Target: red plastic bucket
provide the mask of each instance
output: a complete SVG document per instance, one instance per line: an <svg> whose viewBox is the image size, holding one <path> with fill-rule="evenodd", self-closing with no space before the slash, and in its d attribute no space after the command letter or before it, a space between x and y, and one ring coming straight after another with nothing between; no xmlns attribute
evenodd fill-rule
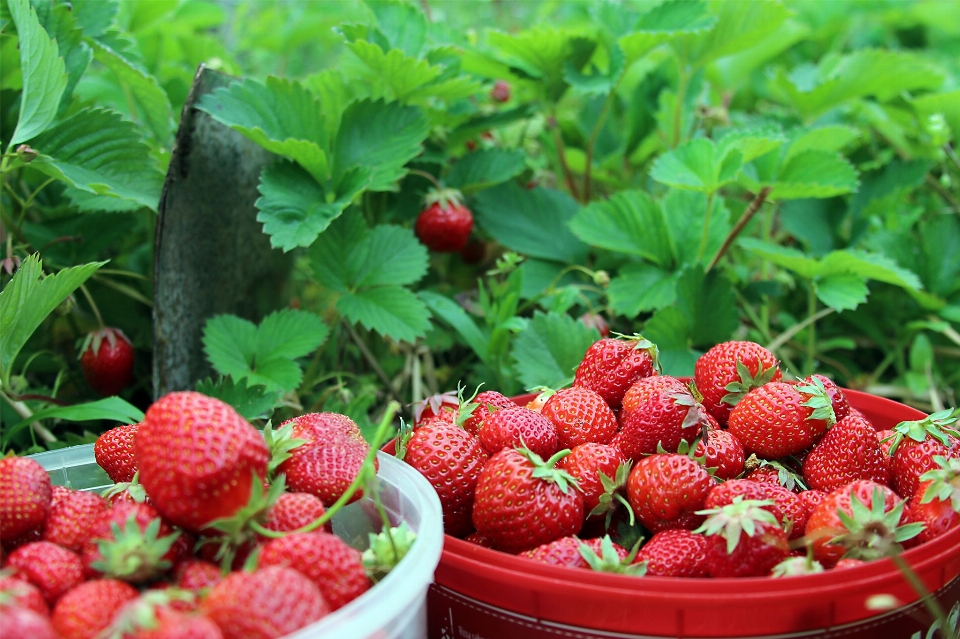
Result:
<svg viewBox="0 0 960 639"><path fill-rule="evenodd" d="M936 623L891 560L883 560L840 571L786 578L694 579L626 576L548 566L445 536L443 553L428 595L428 637L435 639L567 638L572 639L662 637L703 638L740 637L806 637L884 639L933 639ZM906 552L902 555L941 603L954 627L960 608L960 528ZM857 391L844 390L852 406L858 408L878 429L889 428L901 421L923 418L924 414L903 404ZM894 611L881 612L868 608L868 600L877 595L891 595L900 605ZM514 398L520 404L528 402L532 395Z"/></svg>

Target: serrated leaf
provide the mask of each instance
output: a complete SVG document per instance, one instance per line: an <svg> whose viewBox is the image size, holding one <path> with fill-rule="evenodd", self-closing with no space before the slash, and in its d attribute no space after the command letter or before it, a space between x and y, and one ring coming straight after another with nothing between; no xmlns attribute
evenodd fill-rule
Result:
<svg viewBox="0 0 960 639"><path fill-rule="evenodd" d="M429 122L418 108L366 99L349 104L342 117L335 144L334 159L335 177L342 175L352 168L359 166L368 168L371 173L371 182L368 189L372 191L395 190L395 183L405 174L404 165L419 154L429 131Z"/></svg>
<svg viewBox="0 0 960 639"><path fill-rule="evenodd" d="M541 386L556 388L569 382L587 350L599 337L599 333L566 314L544 313L537 311L524 330L515 337L512 354L520 380L526 389Z"/></svg>
<svg viewBox="0 0 960 639"><path fill-rule="evenodd" d="M688 265L696 263L700 244L706 220L707 196L702 193L678 189L669 191L660 203L669 232L674 253L674 263L680 265ZM722 197L715 197L713 201L706 244L701 261L706 265L716 253L731 230L730 214Z"/></svg>
<svg viewBox="0 0 960 639"><path fill-rule="evenodd" d="M43 2L34 5L40 23L49 36L56 41L60 56L64 59L65 69L68 79L60 100L58 113L63 113L71 103L74 89L93 58L93 53L90 47L83 39L84 32L79 28L72 5Z"/></svg>
<svg viewBox="0 0 960 639"><path fill-rule="evenodd" d="M395 0L374 2L368 4L375 17L379 29L391 47L399 49L412 56L417 56L422 49L426 40L427 28L427 21L422 11L412 3Z"/></svg>
<svg viewBox="0 0 960 639"><path fill-rule="evenodd" d="M657 158L650 170L650 177L659 182L678 188L689 189L707 193L715 191L735 178L742 165L742 154L737 149L719 150L713 141L705 138L697 138L684 143Z"/></svg>
<svg viewBox="0 0 960 639"><path fill-rule="evenodd" d="M97 262L64 269L53 275L42 277L42 263L37 253L25 258L18 270L0 293L0 381L8 385L12 366L19 352L47 316L77 288L106 262Z"/></svg>
<svg viewBox="0 0 960 639"><path fill-rule="evenodd" d="M609 250L641 256L660 266L669 266L673 256L672 242L661 209L655 201L642 191L622 191L605 200L594 202L578 211L568 225L574 234L588 244Z"/></svg>
<svg viewBox="0 0 960 639"><path fill-rule="evenodd" d="M348 292L353 284L365 258L356 250L366 238L367 232L361 216L349 213L338 218L311 248L309 252L311 267L315 278L322 285L338 292Z"/></svg>
<svg viewBox="0 0 960 639"><path fill-rule="evenodd" d="M607 291L611 309L618 314L632 319L642 312L654 311L668 306L676 300L676 283L679 273L666 271L650 264L629 264L621 268L617 276L612 279Z"/></svg>
<svg viewBox="0 0 960 639"><path fill-rule="evenodd" d="M922 289L922 284L916 274L900 267L892 260L884 255L849 249L842 251L835 251L824 257L821 263L821 273L826 274L836 274L851 273L867 279L875 280L910 289Z"/></svg>
<svg viewBox="0 0 960 639"><path fill-rule="evenodd" d="M241 416L248 420L265 418L280 404L281 398L277 393L267 393L265 385L247 385L247 379L242 379L235 382L231 376L222 377L216 384L211 378L197 382L196 391L213 398L219 399L233 407Z"/></svg>
<svg viewBox="0 0 960 639"><path fill-rule="evenodd" d="M445 296L429 291L421 291L419 295L434 316L441 319L452 327L475 353L481 361L487 361L488 353L487 345L488 339L470 316L459 304Z"/></svg>
<svg viewBox="0 0 960 639"><path fill-rule="evenodd" d="M7 0L11 16L17 28L23 83L18 121L7 148L12 150L19 143L29 141L48 128L56 116L68 79L64 60L60 56L57 44L41 26L36 12L27 0Z"/></svg>
<svg viewBox="0 0 960 639"><path fill-rule="evenodd" d="M160 86L157 79L113 49L100 41L92 39L87 41L93 49L95 59L113 73L129 95L136 109L135 114L139 116L161 144L168 145L172 135L173 123L173 111L166 93Z"/></svg>
<svg viewBox="0 0 960 639"><path fill-rule="evenodd" d="M390 286L364 290L345 294L339 298L336 305L345 318L354 323L358 323L373 331L396 340L412 343L418 338L423 336L430 327L429 319L430 315L424 303L412 292L403 288Z"/></svg>
<svg viewBox="0 0 960 639"><path fill-rule="evenodd" d="M474 213L477 225L506 247L522 254L547 260L576 264L584 263L589 248L576 237L567 225L580 208L576 201L564 192L543 188L525 189L511 181L480 192L476 195Z"/></svg>
<svg viewBox="0 0 960 639"><path fill-rule="evenodd" d="M830 125L814 128L805 128L791 135L791 142L785 160L789 160L805 151L839 151L852 142L860 137L860 131L853 127L842 125Z"/></svg>
<svg viewBox="0 0 960 639"><path fill-rule="evenodd" d="M691 61L698 67L717 59L751 48L759 38L780 26L791 15L790 11L779 2L768 0L756 0L749 2L730 2L716 3L716 25L706 33L698 37L691 46Z"/></svg>
<svg viewBox="0 0 960 639"><path fill-rule="evenodd" d="M666 306L655 313L646 323L644 327L644 335L658 345L660 362L663 374L678 376L693 376L696 362L699 354L691 348L689 343L690 327L687 319L682 311L674 306Z"/></svg>
<svg viewBox="0 0 960 639"><path fill-rule="evenodd" d="M837 273L814 279L814 289L817 296L825 305L837 311L852 310L867 300L868 291L865 279L857 275Z"/></svg>
<svg viewBox="0 0 960 639"><path fill-rule="evenodd" d="M568 63L574 69L579 70L591 58L597 43L580 31L539 25L533 28L510 34L500 31L487 31L487 43L495 49L503 61L529 77L542 80L549 99L556 100L563 94L567 87L564 77L564 71Z"/></svg>
<svg viewBox="0 0 960 639"><path fill-rule="evenodd" d="M346 45L351 52L372 71L375 76L389 91L388 95L398 100L403 101L420 88L437 78L442 72L442 67L430 65L428 61L409 56L399 49L391 49L385 52L380 46L363 40L358 40Z"/></svg>
<svg viewBox="0 0 960 639"><path fill-rule="evenodd" d="M820 273L818 261L806 256L799 250L772 244L753 238L740 238L737 244L756 255L784 268L789 269L805 279L811 279Z"/></svg>
<svg viewBox="0 0 960 639"><path fill-rule="evenodd" d="M144 417L143 412L125 400L117 396L112 396L95 401L67 406L51 406L34 412L32 416L17 423L8 428L6 426L0 439L5 447L12 437L35 421L53 418L76 422L103 420L115 421L124 424L131 424L143 421Z"/></svg>
<svg viewBox="0 0 960 639"><path fill-rule="evenodd" d="M326 341L329 331L325 323L317 316L308 312L291 309L285 309L270 314L265 317L258 328L257 347L255 354L258 362L274 358L295 359L308 355Z"/></svg>
<svg viewBox="0 0 960 639"><path fill-rule="evenodd" d="M707 3L701 1L673 0L661 4L644 14L640 19L637 30L621 37L618 43L626 55L627 64L634 62L658 45L680 37L706 33L716 25L717 19L710 11Z"/></svg>
<svg viewBox="0 0 960 639"><path fill-rule="evenodd" d="M485 149L469 153L458 159L444 179L445 185L459 190L465 194L468 194L500 184L520 174L526 166L524 153L519 150L498 149Z"/></svg>
<svg viewBox="0 0 960 639"><path fill-rule="evenodd" d="M779 128L771 127L756 127L754 128L732 129L725 131L717 141L717 147L721 154L728 150L733 149L740 151L742 162L746 163L777 148L787 140Z"/></svg>
<svg viewBox="0 0 960 639"><path fill-rule="evenodd" d="M773 200L829 197L858 190L859 182L857 171L843 156L836 152L816 150L807 150L791 156L781 164L776 160L774 152L746 166L741 174L743 183L751 189L756 191L765 186L773 188L767 198Z"/></svg>
<svg viewBox="0 0 960 639"><path fill-rule="evenodd" d="M299 164L316 179L322 183L330 177L329 159L327 155L330 144L321 104L304 86L295 81L268 76L265 83L250 79L235 82L202 97L197 106L199 110L206 112L218 121L234 129L271 152L290 158Z"/></svg>
<svg viewBox="0 0 960 639"><path fill-rule="evenodd" d="M30 145L42 154L31 163L31 167L87 193L128 200L155 211L158 204L163 178L163 174L150 154L150 149L141 139L133 123L122 120L119 114L102 108L88 108L80 111L60 122L36 138Z"/></svg>
<svg viewBox="0 0 960 639"><path fill-rule="evenodd" d="M258 188L260 195L255 204L258 210L257 221L264 224L264 233L270 236L271 245L286 252L298 247L309 247L368 184L369 173L364 169L356 168L344 176L342 192L336 194L336 199L328 201L326 192L307 171L292 161L282 160L272 164L262 171Z"/></svg>
<svg viewBox="0 0 960 639"><path fill-rule="evenodd" d="M82 29L85 37L100 38L110 30L119 11L120 7L118 0L71 0L70 7L78 25Z"/></svg>
<svg viewBox="0 0 960 639"><path fill-rule="evenodd" d="M591 63L590 73L583 73L570 62L564 64L563 79L578 92L589 95L604 95L609 93L617 86L626 67L626 61L625 56L620 46L616 44L609 49L608 69L604 72Z"/></svg>

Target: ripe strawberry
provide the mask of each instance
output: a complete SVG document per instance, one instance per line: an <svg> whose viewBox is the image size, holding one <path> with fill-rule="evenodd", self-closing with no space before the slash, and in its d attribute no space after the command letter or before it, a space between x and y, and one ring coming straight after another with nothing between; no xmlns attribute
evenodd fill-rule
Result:
<svg viewBox="0 0 960 639"><path fill-rule="evenodd" d="M423 244L433 251L457 253L465 247L473 227L474 221L472 212L461 203L462 195L454 189L441 189L432 191L427 195L424 208L419 215L415 224L415 233Z"/></svg>
<svg viewBox="0 0 960 639"><path fill-rule="evenodd" d="M509 552L518 553L566 536L578 533L583 521L583 501L572 476L554 466L565 453L558 453L545 462L537 454L525 449L505 449L492 456L478 478L472 519L477 532L489 538L496 548Z"/></svg>
<svg viewBox="0 0 960 639"><path fill-rule="evenodd" d="M738 498L745 500L767 501L771 504L763 507L772 513L791 539L801 537L804 533L807 516L807 509L799 496L779 484L761 483L743 479L732 479L712 488L705 502L705 509L718 508L735 502Z"/></svg>
<svg viewBox="0 0 960 639"><path fill-rule="evenodd" d="M711 429L705 436L698 441L694 454L694 458L703 460L705 467L713 471L714 476L721 480L732 479L741 475L744 471L745 453L742 445L738 439L727 430Z"/></svg>
<svg viewBox="0 0 960 639"><path fill-rule="evenodd" d="M842 558L834 565L833 570L838 570L857 567L866 564L867 562L863 560L852 558Z"/></svg>
<svg viewBox="0 0 960 639"><path fill-rule="evenodd" d="M222 639L223 636L218 626L210 619L202 615L189 613L176 606L179 601L171 601L162 591L153 590L126 604L116 617L110 630L117 634L122 633L123 639Z"/></svg>
<svg viewBox="0 0 960 639"><path fill-rule="evenodd" d="M762 483L767 483L783 486L792 491L804 490L808 488L799 472L801 465L794 462L796 456L780 460L765 460L757 458L756 455L751 455L745 463L745 468L750 469L743 478Z"/></svg>
<svg viewBox="0 0 960 639"><path fill-rule="evenodd" d="M478 394L469 402L475 405L466 418L462 420L462 425L465 430L472 435L477 436L481 427L482 423L487 416L500 409L514 407L517 405L513 401L497 391L483 391Z"/></svg>
<svg viewBox="0 0 960 639"><path fill-rule="evenodd" d="M511 408L505 408L489 415L483 422L478 435L480 444L489 455L493 455L503 449L523 446L544 458L550 457L559 450L557 429L549 419L538 413L527 408L518 406Z"/></svg>
<svg viewBox="0 0 960 639"><path fill-rule="evenodd" d="M615 415L600 395L594 391L581 387L574 387L559 390L547 399L540 413L553 423L557 431L559 448L571 448L589 442L609 444L618 431L618 423Z"/></svg>
<svg viewBox="0 0 960 639"><path fill-rule="evenodd" d="M52 493L50 478L42 466L32 459L21 457L0 457L0 540L7 542L15 540L32 531L42 529L49 512Z"/></svg>
<svg viewBox="0 0 960 639"><path fill-rule="evenodd" d="M574 385L594 390L615 410L620 408L624 395L633 383L639 379L658 374L659 370L658 352L656 346L640 336L625 339L601 339L589 347L576 371Z"/></svg>
<svg viewBox="0 0 960 639"><path fill-rule="evenodd" d="M418 426L424 421L439 417L443 417L442 421L453 423L456 419L456 413L460 403L457 391L449 391L447 392L433 395L422 400L415 406L414 413L414 425Z"/></svg>
<svg viewBox="0 0 960 639"><path fill-rule="evenodd" d="M908 500L916 492L921 474L938 467L934 459L935 455L950 458L960 456L959 433L952 428L957 419L953 414L953 410L948 409L930 415L922 420L901 422L894 427L895 435L890 446L890 453L892 457L892 486L898 495Z"/></svg>
<svg viewBox="0 0 960 639"><path fill-rule="evenodd" d="M583 498L584 508L587 517L598 517L614 510L617 499L623 502L621 491L625 486L630 469L630 465L616 446L593 443L585 443L573 448L569 455L560 460L558 467L576 479Z"/></svg>
<svg viewBox="0 0 960 639"><path fill-rule="evenodd" d="M808 518L820 503L827 497L828 493L820 490L805 490L798 493L798 496L804 504L807 518Z"/></svg>
<svg viewBox="0 0 960 639"><path fill-rule="evenodd" d="M175 545L178 536L169 524L163 521L155 507L144 503L121 501L104 511L92 526L89 540L84 545L82 555L88 574L103 575L136 583L148 581L166 572L177 561Z"/></svg>
<svg viewBox="0 0 960 639"><path fill-rule="evenodd" d="M588 312L579 317L579 321L589 328L595 328L599 333L602 338L607 338L610 333L610 329L609 325L604 317L597 313Z"/></svg>
<svg viewBox="0 0 960 639"><path fill-rule="evenodd" d="M820 379L809 379L797 386L781 382L770 382L747 393L733 409L729 415L728 428L743 444L745 449L767 459L776 459L801 452L810 446L831 426L836 422L831 402Z"/></svg>
<svg viewBox="0 0 960 639"><path fill-rule="evenodd" d="M510 97L510 84L504 80L497 80L491 90L490 95L491 99L501 103L509 101Z"/></svg>
<svg viewBox="0 0 960 639"><path fill-rule="evenodd" d="M627 458L637 460L642 456L662 451L676 453L682 440L691 443L705 431L718 425L696 400L688 387L676 378L664 375L641 378L624 395L620 416L621 431L613 438L613 444L619 448Z"/></svg>
<svg viewBox="0 0 960 639"><path fill-rule="evenodd" d="M131 424L113 428L100 435L94 445L94 452L97 463L101 466L114 483L131 482L137 471L134 444L135 436L140 424Z"/></svg>
<svg viewBox="0 0 960 639"><path fill-rule="evenodd" d="M325 510L323 503L319 498L309 493L289 492L282 492L267 512L263 527L269 530L281 532L288 532L296 530L311 523L324 514Z"/></svg>
<svg viewBox="0 0 960 639"><path fill-rule="evenodd" d="M924 543L960 525L960 459L937 456L935 460L939 468L925 472L920 478L921 484L910 500L907 509L908 521L923 523L925 527L915 540L919 543Z"/></svg>
<svg viewBox="0 0 960 639"><path fill-rule="evenodd" d="M670 528L694 529L702 523L703 517L696 514L703 506L709 492L716 482L702 466L687 456L678 454L656 454L641 459L634 464L627 481L627 496L636 516L647 529L654 533Z"/></svg>
<svg viewBox="0 0 960 639"><path fill-rule="evenodd" d="M102 397L116 395L131 383L133 376L134 350L130 341L119 328L106 327L87 335L80 349L80 361L84 376L91 388Z"/></svg>
<svg viewBox="0 0 960 639"><path fill-rule="evenodd" d="M8 607L19 607L29 609L45 617L49 617L49 608L40 590L29 582L16 577L0 573L0 607L5 613Z"/></svg>
<svg viewBox="0 0 960 639"><path fill-rule="evenodd" d="M464 537L464 541L486 548L494 548L493 542L486 536L476 532L474 532Z"/></svg>
<svg viewBox="0 0 960 639"><path fill-rule="evenodd" d="M848 416L853 409L850 406L848 401L840 388L829 378L820 374L815 374L803 381L810 384L813 377L821 382L831 402L836 420L839 421Z"/></svg>
<svg viewBox="0 0 960 639"><path fill-rule="evenodd" d="M51 605L64 593L73 588L84 580L83 566L80 557L75 553L50 542L38 541L22 545L8 556L6 566L16 570L15 575L28 581L39 589L46 602Z"/></svg>
<svg viewBox="0 0 960 639"><path fill-rule="evenodd" d="M173 572L173 582L181 589L195 592L210 588L220 581L223 576L219 566L203 559L189 558L178 563Z"/></svg>
<svg viewBox="0 0 960 639"><path fill-rule="evenodd" d="M136 434L135 446L140 482L159 512L172 523L190 530L201 531L216 519L232 516L250 500L253 482L261 482L266 475L269 453L261 435L228 404L195 392L187 391L170 393L151 404Z"/></svg>
<svg viewBox="0 0 960 639"><path fill-rule="evenodd" d="M462 428L451 424L435 423L415 429L408 437L402 435L402 459L421 473L436 490L442 507L444 529L447 534L458 536L468 533L472 528L470 513L472 509L477 479L488 459L478 439Z"/></svg>
<svg viewBox="0 0 960 639"><path fill-rule="evenodd" d="M730 411L742 398L749 391L771 381L779 381L782 377L776 357L768 350L756 343L745 341L730 341L715 345L696 361L694 380L697 389L703 397L702 404L720 424L726 425Z"/></svg>
<svg viewBox="0 0 960 639"><path fill-rule="evenodd" d="M769 574L772 568L788 557L790 552L785 532L773 514L763 507L769 505L770 501L745 499L717 508L699 511L699 514L708 517L697 531L708 537L705 565L710 576L716 578L762 576Z"/></svg>
<svg viewBox="0 0 960 639"><path fill-rule="evenodd" d="M698 578L708 576L705 563L708 544L707 537L684 529L667 529L656 533L640 550L635 559L635 563L645 562L647 567L646 575L651 576L682 577Z"/></svg>
<svg viewBox="0 0 960 639"><path fill-rule="evenodd" d="M78 552L85 541L89 539L94 525L108 508L107 502L97 494L55 487L59 495L52 503L42 537L43 539Z"/></svg>
<svg viewBox="0 0 960 639"><path fill-rule="evenodd" d="M0 606L0 617L2 617L3 637L38 639L63 639L54 629L49 618L39 614L32 609L15 606Z"/></svg>
<svg viewBox="0 0 960 639"><path fill-rule="evenodd" d="M890 474L873 426L864 419L855 415L850 415L838 421L815 445L805 458L803 466L803 478L811 488L829 492L858 479L869 479L885 485L890 483Z"/></svg>
<svg viewBox="0 0 960 639"><path fill-rule="evenodd" d="M582 541L577 536L567 536L524 552L518 555L541 563L569 568L638 575L644 574L646 567L632 562L631 552L613 543L609 536Z"/></svg>
<svg viewBox="0 0 960 639"><path fill-rule="evenodd" d="M57 602L52 614L52 621L55 629L63 639L94 639L100 636L102 632L108 628L117 614L124 605L138 596L138 591L125 582L113 579L97 579L80 584L62 596Z"/></svg>
<svg viewBox="0 0 960 639"><path fill-rule="evenodd" d="M315 584L295 570L284 567L274 566L259 569L253 572L235 572L228 575L212 589L201 605L201 611L218 625L225 639L273 639L284 636L320 619L330 613L330 608Z"/></svg>
<svg viewBox="0 0 960 639"><path fill-rule="evenodd" d="M371 585L361 561L361 553L348 545L337 536L324 532L309 532L292 534L269 542L263 547L259 562L260 567L287 566L309 578L318 588L332 611L342 607L368 590Z"/></svg>

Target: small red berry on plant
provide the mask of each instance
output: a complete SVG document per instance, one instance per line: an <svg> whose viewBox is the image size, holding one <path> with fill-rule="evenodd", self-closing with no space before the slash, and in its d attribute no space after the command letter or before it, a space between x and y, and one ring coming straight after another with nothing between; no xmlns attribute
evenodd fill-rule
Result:
<svg viewBox="0 0 960 639"><path fill-rule="evenodd" d="M492 100L502 103L509 101L511 92L509 83L504 80L497 80L490 92L490 96Z"/></svg>
<svg viewBox="0 0 960 639"><path fill-rule="evenodd" d="M92 389L102 397L117 395L133 380L134 350L129 338L118 328L106 327L87 335L81 347L80 361L85 378Z"/></svg>
<svg viewBox="0 0 960 639"><path fill-rule="evenodd" d="M460 252L466 245L473 227L474 221L472 212L462 204L462 195L454 189L437 189L428 193L426 200L426 207L418 216L415 226L416 235L425 246L436 252Z"/></svg>

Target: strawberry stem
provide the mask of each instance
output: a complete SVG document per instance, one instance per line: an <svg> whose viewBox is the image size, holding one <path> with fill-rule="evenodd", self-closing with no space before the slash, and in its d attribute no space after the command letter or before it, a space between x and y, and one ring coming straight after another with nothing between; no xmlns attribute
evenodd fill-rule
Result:
<svg viewBox="0 0 960 639"><path fill-rule="evenodd" d="M427 172L421 170L415 169L408 169L408 173L411 174L418 175L427 179L438 189L443 189L443 187L437 179L431 174Z"/></svg>
<svg viewBox="0 0 960 639"><path fill-rule="evenodd" d="M96 304L84 283L79 287L86 298L97 320L100 329L102 330L106 327Z"/></svg>

